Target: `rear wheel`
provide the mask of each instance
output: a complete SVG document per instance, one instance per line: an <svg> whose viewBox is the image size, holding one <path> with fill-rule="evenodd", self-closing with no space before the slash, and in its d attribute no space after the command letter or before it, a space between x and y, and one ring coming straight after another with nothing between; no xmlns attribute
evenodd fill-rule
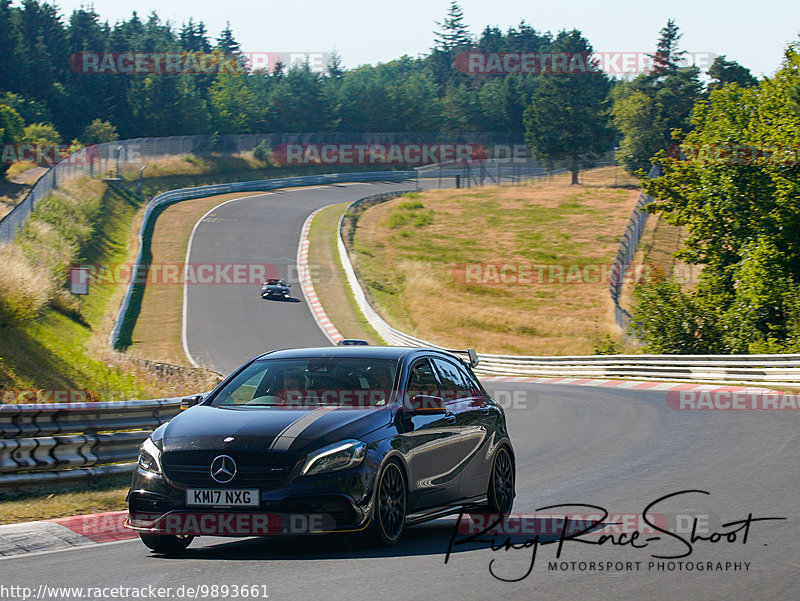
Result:
<svg viewBox="0 0 800 601"><path fill-rule="evenodd" d="M488 492L488 498L490 510L505 516L509 515L511 511L515 494L515 478L514 467L510 453L506 447L500 447L494 460Z"/></svg>
<svg viewBox="0 0 800 601"><path fill-rule="evenodd" d="M189 535L157 535L140 533L140 537L142 541L147 547L156 552L169 555L178 554L185 550L192 541L194 537Z"/></svg>
<svg viewBox="0 0 800 601"><path fill-rule="evenodd" d="M398 464L393 461L388 463L380 473L371 528L371 539L381 545L393 545L401 538L405 524L407 496L407 489L403 472Z"/></svg>

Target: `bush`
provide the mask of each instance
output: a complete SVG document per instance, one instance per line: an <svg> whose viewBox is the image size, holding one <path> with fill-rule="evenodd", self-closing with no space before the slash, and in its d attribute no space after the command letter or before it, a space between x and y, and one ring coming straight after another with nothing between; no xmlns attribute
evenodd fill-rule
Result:
<svg viewBox="0 0 800 601"><path fill-rule="evenodd" d="M272 150L268 144L266 140L264 140L257 145L254 149L253 154L256 159L265 163L269 166L274 166L275 164L273 157Z"/></svg>
<svg viewBox="0 0 800 601"><path fill-rule="evenodd" d="M61 143L61 136L53 125L48 123L36 123L24 127L24 141L31 144L46 145L56 145Z"/></svg>
<svg viewBox="0 0 800 601"><path fill-rule="evenodd" d="M696 296L682 291L679 283L673 279L667 278L662 270L655 269L647 280L634 286L633 320L631 324L631 330L644 344L645 352L657 354L716 354L722 351L721 337L718 329L716 315L708 311Z"/></svg>
<svg viewBox="0 0 800 601"><path fill-rule="evenodd" d="M119 139L118 133L114 125L109 122L98 119L94 119L83 131L79 138L82 143L88 146L103 143L115 141Z"/></svg>

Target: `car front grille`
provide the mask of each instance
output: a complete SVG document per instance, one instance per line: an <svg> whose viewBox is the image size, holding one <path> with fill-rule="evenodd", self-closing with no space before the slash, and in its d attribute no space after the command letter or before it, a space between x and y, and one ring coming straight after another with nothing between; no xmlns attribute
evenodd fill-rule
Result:
<svg viewBox="0 0 800 601"><path fill-rule="evenodd" d="M298 460L295 455L277 452L226 451L228 450L204 451L168 451L163 454L162 461L166 477L171 481L179 485L195 487L218 487L222 485L211 477L210 468L212 462L218 455L227 455L235 460L237 468L234 478L223 485L227 487L257 487L263 490L270 490L278 488L284 484L291 474Z"/></svg>

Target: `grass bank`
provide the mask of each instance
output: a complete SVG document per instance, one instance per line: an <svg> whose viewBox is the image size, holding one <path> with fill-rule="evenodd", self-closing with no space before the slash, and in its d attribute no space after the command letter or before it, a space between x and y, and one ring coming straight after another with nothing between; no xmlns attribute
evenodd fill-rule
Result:
<svg viewBox="0 0 800 601"><path fill-rule="evenodd" d="M545 355L591 354L610 337L619 351L632 351L615 326L605 273L612 261L622 232L638 197L637 181L612 167L591 171L580 186L570 186L568 175L527 185L413 193L366 210L357 223L353 244L357 270L371 300L386 320L401 330L450 348L474 347L482 352Z"/></svg>
<svg viewBox="0 0 800 601"><path fill-rule="evenodd" d="M149 165L140 181L138 170L122 170L123 181L114 185L95 179L74 180L38 203L35 211L13 243L0 248L0 260L4 266L0 274L0 385L4 402L13 402L15 398L30 398L30 390L89 390L92 399L105 400L173 396L207 388L208 382L193 376L160 378L129 360L126 355L109 351L106 340L124 291L124 285L92 284L88 295L79 301L68 291L67 270L72 263L105 264L132 263L137 250L136 236L145 202L155 194L169 189L251 179L289 176L325 171L325 167L291 168L265 167L249 157L211 157L172 158Z"/></svg>

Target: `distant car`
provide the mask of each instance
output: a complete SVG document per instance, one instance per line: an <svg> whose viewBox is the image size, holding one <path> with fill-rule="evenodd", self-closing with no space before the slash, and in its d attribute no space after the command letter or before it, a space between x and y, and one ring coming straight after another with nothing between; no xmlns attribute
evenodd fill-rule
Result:
<svg viewBox="0 0 800 601"><path fill-rule="evenodd" d="M290 298L290 288L291 286L281 279L271 278L263 282L261 288L261 294L262 298L277 298L286 299Z"/></svg>
<svg viewBox="0 0 800 601"><path fill-rule="evenodd" d="M370 345L366 340L358 339L341 339L337 344L337 346L359 346Z"/></svg>
<svg viewBox="0 0 800 601"><path fill-rule="evenodd" d="M184 550L195 536L249 536L365 532L378 544L396 544L407 526L461 512L509 515L515 496L515 458L502 407L489 396L471 370L477 359L472 351L468 362L453 353L435 349L378 346L348 346L272 351L247 362L206 395L185 399L189 408L155 430L142 445L128 496L129 516L126 525L138 531L144 544L158 553L176 554Z"/></svg>

